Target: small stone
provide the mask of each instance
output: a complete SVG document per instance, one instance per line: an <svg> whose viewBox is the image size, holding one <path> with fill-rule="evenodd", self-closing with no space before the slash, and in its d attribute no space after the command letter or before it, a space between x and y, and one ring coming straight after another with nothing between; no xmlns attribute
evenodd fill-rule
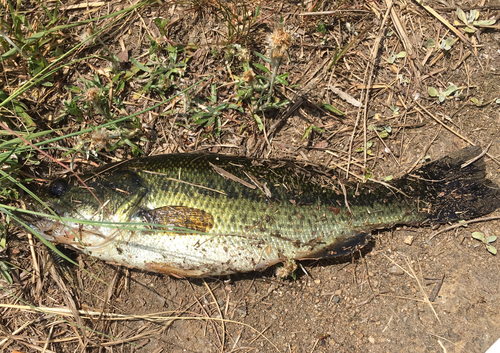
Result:
<svg viewBox="0 0 500 353"><path fill-rule="evenodd" d="M319 279L317 279L315 280L314 281L315 284L320 284L321 282L321 280Z"/></svg>
<svg viewBox="0 0 500 353"><path fill-rule="evenodd" d="M412 236L407 236L406 238L405 236L404 243L408 245L412 245L413 241L414 241L414 237Z"/></svg>
<svg viewBox="0 0 500 353"><path fill-rule="evenodd" d="M369 335L368 341L373 344L375 343L375 341L374 337L370 336Z"/></svg>
<svg viewBox="0 0 500 353"><path fill-rule="evenodd" d="M340 297L336 295L333 297L333 302L336 304L340 302Z"/></svg>
<svg viewBox="0 0 500 353"><path fill-rule="evenodd" d="M397 275L403 275L404 271L399 267L395 265L394 265L388 269L388 271L390 274Z"/></svg>
<svg viewBox="0 0 500 353"><path fill-rule="evenodd" d="M244 307L240 307L236 309L236 314L237 312L239 316L243 318L247 316L247 311L246 307L242 306Z"/></svg>
<svg viewBox="0 0 500 353"><path fill-rule="evenodd" d="M340 288L338 291L337 289L334 293L334 295L339 296L342 294L342 290Z"/></svg>

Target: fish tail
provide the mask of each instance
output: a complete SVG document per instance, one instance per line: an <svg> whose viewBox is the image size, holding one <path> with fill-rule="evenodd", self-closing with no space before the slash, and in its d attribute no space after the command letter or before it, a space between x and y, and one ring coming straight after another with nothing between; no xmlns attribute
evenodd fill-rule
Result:
<svg viewBox="0 0 500 353"><path fill-rule="evenodd" d="M500 207L500 197L499 186L486 178L486 166L483 156L474 161L481 153L481 148L477 146L472 146L457 151L441 159L427 164L400 180L405 181L406 185L401 185L405 189L414 190L426 202L430 220L439 223L443 223L480 217L490 213Z"/></svg>

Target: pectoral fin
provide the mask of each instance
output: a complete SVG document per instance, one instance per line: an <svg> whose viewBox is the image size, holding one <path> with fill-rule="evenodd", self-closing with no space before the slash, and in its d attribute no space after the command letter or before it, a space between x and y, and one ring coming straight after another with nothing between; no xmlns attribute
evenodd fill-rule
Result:
<svg viewBox="0 0 500 353"><path fill-rule="evenodd" d="M199 232L207 232L213 227L214 223L213 216L205 211L200 209L181 206L167 206L150 210L141 210L136 213L133 218L139 218L142 222L155 224L182 229L187 229Z"/></svg>

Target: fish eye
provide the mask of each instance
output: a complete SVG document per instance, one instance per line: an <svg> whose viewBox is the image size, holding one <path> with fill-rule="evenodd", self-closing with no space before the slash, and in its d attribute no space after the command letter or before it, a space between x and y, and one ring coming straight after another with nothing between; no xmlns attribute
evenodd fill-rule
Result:
<svg viewBox="0 0 500 353"><path fill-rule="evenodd" d="M63 180L56 180L52 182L49 187L50 194L53 196L58 197L62 196L65 192L67 188L67 182Z"/></svg>

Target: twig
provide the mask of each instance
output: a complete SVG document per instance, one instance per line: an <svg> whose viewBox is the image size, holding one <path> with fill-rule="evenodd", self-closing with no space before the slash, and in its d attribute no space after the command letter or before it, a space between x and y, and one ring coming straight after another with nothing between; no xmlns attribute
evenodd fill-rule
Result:
<svg viewBox="0 0 500 353"><path fill-rule="evenodd" d="M490 141L490 144L478 155L461 165L461 168L464 168L473 163L484 156L486 154L490 147L492 143Z"/></svg>
<svg viewBox="0 0 500 353"><path fill-rule="evenodd" d="M350 208L348 200L347 192L345 187L343 183L340 180L338 181L341 187L344 197L344 201L347 208L350 214L353 215L353 214Z"/></svg>
<svg viewBox="0 0 500 353"><path fill-rule="evenodd" d="M446 129L470 144L470 145L475 146L475 145L472 141L465 137L460 134L449 127L443 122L436 117L424 107L417 101L415 101L418 106L426 113L432 118ZM500 165L500 161L499 161L493 156L488 153L484 154ZM421 111L417 108L415 109L421 113Z"/></svg>
<svg viewBox="0 0 500 353"><path fill-rule="evenodd" d="M392 259L386 255L385 254L381 254L389 260L396 266L398 267L408 275L411 277L413 276L401 266L398 264ZM380 295L382 295L381 293Z"/></svg>
<svg viewBox="0 0 500 353"><path fill-rule="evenodd" d="M422 0L414 0L431 14L435 17L447 27L452 31L465 43L469 45L472 45L472 43L457 29L453 26L445 19L440 15L432 8L429 6L424 4Z"/></svg>
<svg viewBox="0 0 500 353"><path fill-rule="evenodd" d="M374 64L379 48L380 42L382 37L386 22L391 10L393 2L391 1L388 6L383 20L380 26L378 35L374 43L370 58L369 64L366 69L364 74L365 80L368 76L368 82L366 85L366 89L364 98L364 102L365 100L363 113L364 121L364 167L366 168L367 155L366 152L367 148L366 147L367 141L366 132L367 128L366 126L366 122L368 107L369 93L371 88L373 77ZM348 160L346 176L348 176L350 167L352 148L354 137L360 118L360 113L358 110L358 113L353 131L351 135L349 145Z"/></svg>
<svg viewBox="0 0 500 353"><path fill-rule="evenodd" d="M16 335L19 333L27 327L34 323L37 320L33 320L26 322L20 327L10 334L0 342L0 347L8 341L11 335L12 336Z"/></svg>
<svg viewBox="0 0 500 353"><path fill-rule="evenodd" d="M426 303L428 303L432 311L440 324L441 324L441 322L433 306L424 290L422 285L421 284L408 259L408 257L405 257L405 261L411 272L412 272L413 276L417 282L417 283Z"/></svg>
<svg viewBox="0 0 500 353"><path fill-rule="evenodd" d="M447 353L447 349L446 348L440 340L438 340L439 345L440 345L443 350L444 353Z"/></svg>
<svg viewBox="0 0 500 353"><path fill-rule="evenodd" d="M52 339L53 329L54 329L54 325L52 325L49 330L49 332L47 336L46 342L43 348L42 353L45 353L47 350L48 346Z"/></svg>
<svg viewBox="0 0 500 353"><path fill-rule="evenodd" d="M447 231L462 227L468 224L482 222L487 221L496 220L500 219L500 216L492 216L490 217L486 217L473 219L466 221L461 222L445 228L433 234L428 240L429 241L431 240L437 235Z"/></svg>
<svg viewBox="0 0 500 353"><path fill-rule="evenodd" d="M394 155L390 148L389 148L380 135L378 131L377 131L375 127L373 130L376 134L380 141L384 146L386 151L390 154L395 161L398 166L400 166L400 164L396 157Z"/></svg>
<svg viewBox="0 0 500 353"><path fill-rule="evenodd" d="M423 158L424 158L427 152L427 151L435 140L441 131L442 127L440 126L435 136L434 137L424 149L421 155L421 158L417 158L417 159L411 167L407 170L405 174L409 174L410 172L414 170L414 169L418 164L421 160Z"/></svg>
<svg viewBox="0 0 500 353"><path fill-rule="evenodd" d="M311 353L313 353L316 347L320 340L320 338L318 338L315 342L311 350Z"/></svg>
<svg viewBox="0 0 500 353"><path fill-rule="evenodd" d="M377 294L377 296L388 297L400 299L412 301L423 303L427 303L426 302L425 300L412 298L402 296L387 294L380 293L382 294ZM430 303L433 304L435 303Z"/></svg>
<svg viewBox="0 0 500 353"><path fill-rule="evenodd" d="M390 13L392 21L399 36L403 43L403 45L409 57L413 54L413 49L410 41L408 37L405 29L401 23L397 14L396 10L392 7ZM390 4L391 0L385 0L388 7Z"/></svg>
<svg viewBox="0 0 500 353"><path fill-rule="evenodd" d="M33 237L32 235L29 231L27 234L29 243L30 251L32 256L34 272L33 271L32 282L34 285L36 278L40 278L40 269L36 256L34 246Z"/></svg>
<svg viewBox="0 0 500 353"><path fill-rule="evenodd" d="M194 293L194 288L192 284L192 283L189 282L189 286L190 285L193 292L193 296L203 312L205 313L206 317L211 319L211 318L207 311L203 306L199 300ZM213 321L211 321L212 325L216 335L219 340L219 342L221 345L222 348L223 346L222 341L219 334ZM221 319L223 319L222 316Z"/></svg>
<svg viewBox="0 0 500 353"><path fill-rule="evenodd" d="M429 300L432 302L434 302L444 282L445 274L443 274L442 278L436 283L430 295L429 296Z"/></svg>
<svg viewBox="0 0 500 353"><path fill-rule="evenodd" d="M264 334L263 333L268 330L271 326L272 325L269 325L260 332L258 332L258 334L255 338L250 341L250 344L254 344L252 343L254 342L261 336L266 337L262 335Z"/></svg>
<svg viewBox="0 0 500 353"><path fill-rule="evenodd" d="M256 189L257 187L256 186L245 181L238 177L215 165L210 162L209 161L210 166L220 175L225 179L229 179L239 183L251 189Z"/></svg>
<svg viewBox="0 0 500 353"><path fill-rule="evenodd" d="M331 11L313 12L306 12L298 14L298 16L315 16L328 15L342 12L357 13L369 13L369 11L365 10L345 9L347 10L335 10Z"/></svg>
<svg viewBox="0 0 500 353"><path fill-rule="evenodd" d="M176 182L183 183L188 185L197 187L211 191L213 191L219 193L223 195L227 195L225 192L210 188L197 184L191 183L178 179L167 177L164 179ZM161 175L165 175L167 174L155 172L144 170L143 172L151 174Z"/></svg>
<svg viewBox="0 0 500 353"><path fill-rule="evenodd" d="M212 299L213 299L219 314L220 318L223 319L222 311L221 310L217 300L213 292L210 287L206 282L204 279L203 282L205 286L211 295ZM225 351L224 350L225 342L225 326L224 321L221 322L222 326L222 333L221 352Z"/></svg>

